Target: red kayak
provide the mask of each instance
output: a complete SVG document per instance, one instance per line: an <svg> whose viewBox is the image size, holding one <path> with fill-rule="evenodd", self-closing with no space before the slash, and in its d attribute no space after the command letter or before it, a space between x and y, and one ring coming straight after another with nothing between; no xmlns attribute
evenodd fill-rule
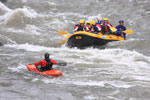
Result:
<svg viewBox="0 0 150 100"><path fill-rule="evenodd" d="M63 73L58 70L54 69L42 72L41 72L37 69L35 65L31 64L27 64L26 66L29 71L34 71L40 74L50 76L55 76L55 77L60 76L63 75L61 74Z"/></svg>

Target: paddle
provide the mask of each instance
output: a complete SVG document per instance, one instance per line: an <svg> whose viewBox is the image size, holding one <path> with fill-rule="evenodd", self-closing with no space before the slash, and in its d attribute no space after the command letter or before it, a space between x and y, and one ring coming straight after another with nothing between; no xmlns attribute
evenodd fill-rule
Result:
<svg viewBox="0 0 150 100"><path fill-rule="evenodd" d="M132 34L134 32L131 30L124 30L126 31L121 31L127 34Z"/></svg>
<svg viewBox="0 0 150 100"><path fill-rule="evenodd" d="M134 32L131 30L126 30L121 32L128 34L132 34ZM117 32L117 29L113 27L110 27L110 30L113 32Z"/></svg>
<svg viewBox="0 0 150 100"><path fill-rule="evenodd" d="M60 62L58 63L57 64L57 65L62 66L66 66L67 64L67 62Z"/></svg>
<svg viewBox="0 0 150 100"><path fill-rule="evenodd" d="M64 38L68 39L69 38L73 35L71 34L64 37Z"/></svg>
<svg viewBox="0 0 150 100"><path fill-rule="evenodd" d="M118 30L116 28L112 27L110 27L110 29L112 32L116 32Z"/></svg>
<svg viewBox="0 0 150 100"><path fill-rule="evenodd" d="M132 34L133 31L131 30L127 30L123 31L115 31L118 33L123 33L128 34Z"/></svg>
<svg viewBox="0 0 150 100"><path fill-rule="evenodd" d="M62 31L58 31L59 36L60 35L64 35L69 33L69 32ZM62 40L57 43L60 45L61 45L67 42L67 40ZM70 33L71 34L64 37L65 38L69 38L72 34L74 32L70 32Z"/></svg>
<svg viewBox="0 0 150 100"><path fill-rule="evenodd" d="M62 31L58 31L59 36L60 35L64 35L70 33L68 32Z"/></svg>
<svg viewBox="0 0 150 100"><path fill-rule="evenodd" d="M60 45L61 45L67 42L67 40L61 40L61 41L57 43Z"/></svg>

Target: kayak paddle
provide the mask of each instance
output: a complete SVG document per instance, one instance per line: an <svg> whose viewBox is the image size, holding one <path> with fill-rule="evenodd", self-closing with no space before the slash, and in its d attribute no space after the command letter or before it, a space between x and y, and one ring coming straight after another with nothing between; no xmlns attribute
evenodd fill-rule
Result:
<svg viewBox="0 0 150 100"><path fill-rule="evenodd" d="M67 62L59 62L61 63L57 63L57 65L62 66L66 66L67 64Z"/></svg>

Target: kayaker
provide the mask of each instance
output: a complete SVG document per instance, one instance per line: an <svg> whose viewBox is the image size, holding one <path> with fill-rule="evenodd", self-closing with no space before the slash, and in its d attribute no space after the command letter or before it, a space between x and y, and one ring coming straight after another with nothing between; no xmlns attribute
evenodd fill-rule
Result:
<svg viewBox="0 0 150 100"><path fill-rule="evenodd" d="M125 40L126 38L126 34L121 31L125 31L126 29L126 27L124 25L124 20L119 20L119 24L120 25L116 26L117 31L116 32L118 36L120 36L124 37Z"/></svg>
<svg viewBox="0 0 150 100"><path fill-rule="evenodd" d="M79 31L84 31L84 27L85 21L84 19L80 19L79 24L75 25L74 30L74 32Z"/></svg>
<svg viewBox="0 0 150 100"><path fill-rule="evenodd" d="M92 27L91 25L91 32L93 33L97 33L101 31L101 27L98 23L97 25L96 23L93 19L91 22Z"/></svg>
<svg viewBox="0 0 150 100"><path fill-rule="evenodd" d="M86 32L90 32L91 30L91 24L89 20L84 27L84 29Z"/></svg>
<svg viewBox="0 0 150 100"><path fill-rule="evenodd" d="M114 27L108 22L108 18L104 18L103 21L103 23L101 23L102 29L102 33L105 34L112 34L112 33L110 29L110 27Z"/></svg>
<svg viewBox="0 0 150 100"><path fill-rule="evenodd" d="M37 68L38 70L42 72L45 71L53 69L52 67L54 63L55 66L57 63L56 61L49 58L50 54L49 53L45 53L45 56L44 54L45 59L34 63L34 64Z"/></svg>

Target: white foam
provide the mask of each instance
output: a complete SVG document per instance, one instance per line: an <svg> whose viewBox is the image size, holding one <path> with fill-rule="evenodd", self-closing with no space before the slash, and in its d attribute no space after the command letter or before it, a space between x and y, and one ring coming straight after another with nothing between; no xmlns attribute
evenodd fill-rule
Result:
<svg viewBox="0 0 150 100"><path fill-rule="evenodd" d="M39 80L38 78L34 78L33 77L32 82L35 82Z"/></svg>
<svg viewBox="0 0 150 100"><path fill-rule="evenodd" d="M75 85L86 86L99 86L104 87L105 83L104 81L98 82L93 82L95 81L91 82L86 82L77 81L73 82L70 82Z"/></svg>
<svg viewBox="0 0 150 100"><path fill-rule="evenodd" d="M99 14L95 16L89 16L87 21L95 20L97 23L97 19L103 20L102 19L102 18L101 14Z"/></svg>
<svg viewBox="0 0 150 100"><path fill-rule="evenodd" d="M108 75L110 74L115 77L119 77L122 80L141 80L150 81L149 77L150 69L149 65L150 65L149 57L147 57L135 51L131 51L122 49L106 49L102 50L91 48L86 49L82 50L75 48L69 49L71 48L64 47L58 48L50 47L46 47L37 45L25 44L14 44L10 45L5 45L6 47L24 50L28 51L39 52L49 52L54 55L53 56L52 58L55 58L56 62L58 60L62 60L66 61L69 65L67 66L73 66L77 68L76 70L80 72L79 67L87 64L91 64L91 65L96 67L97 68L88 69L91 68L90 65L87 67L89 68L85 68L84 73L83 73L79 75L85 77L86 74L90 76L89 77L97 75L92 73L94 72L92 71L96 72L98 71L103 73L97 73L100 74L104 74ZM85 85L92 86L100 86L102 87L106 85L104 84L109 84L112 86L120 88L129 88L133 86L135 86L124 82L116 82L106 81L108 82L102 81L99 82L95 81L77 81L71 80L73 81L66 80L66 82L62 84L65 84L70 83L68 84L80 85L87 86ZM44 79L43 81L46 83L57 83L58 81L59 80L54 80ZM69 77L72 78L72 75L66 76L64 73L64 77ZM105 65L105 68L101 67L101 66ZM79 76L75 76L73 77L77 77ZM107 66L108 64L108 68ZM142 75L143 73L143 77Z"/></svg>
<svg viewBox="0 0 150 100"><path fill-rule="evenodd" d="M146 75L142 76L134 75L135 76L131 76L129 77L135 80L144 81L149 81L150 83L150 75L144 76Z"/></svg>
<svg viewBox="0 0 150 100"><path fill-rule="evenodd" d="M0 1L0 11L8 12L12 10L10 9L2 3Z"/></svg>
<svg viewBox="0 0 150 100"><path fill-rule="evenodd" d="M47 47L36 45L32 45L27 43L25 44L10 44L4 46L9 47L17 49L22 49L28 51L33 51L38 52L45 51L49 51L55 54L55 52L59 52L57 54L58 57L63 55L67 61L68 60L71 61L75 59L77 60L76 63L87 63L87 61L87 60L89 61L88 63L92 63L91 62L95 63L94 60L98 60L101 61L103 59L108 62L111 63L111 62L117 64L133 64L135 66L139 66L144 65L145 67L149 65L149 64L143 62L147 61L149 58L135 51L131 51L122 49L108 49L102 50L90 48L88 49L82 50L75 48L69 49L71 48L63 47L59 48L51 47ZM68 58L75 56L73 57L79 56L80 58L81 59L72 58ZM135 65L138 63L140 65Z"/></svg>
<svg viewBox="0 0 150 100"><path fill-rule="evenodd" d="M47 3L50 5L51 7L51 5L56 6L56 3L55 3L51 1Z"/></svg>
<svg viewBox="0 0 150 100"><path fill-rule="evenodd" d="M20 62L18 66L13 66L15 67L11 66L7 68L9 69L13 72L20 72L24 70L22 69L26 69L26 66L21 63Z"/></svg>
<svg viewBox="0 0 150 100"><path fill-rule="evenodd" d="M86 100L98 100L98 97L96 97L92 95L90 95L82 97Z"/></svg>
<svg viewBox="0 0 150 100"><path fill-rule="evenodd" d="M5 44L10 43L16 43L16 42L7 37L8 36L2 35L0 33L0 38L1 42Z"/></svg>
<svg viewBox="0 0 150 100"><path fill-rule="evenodd" d="M33 25L26 25L26 30L25 28L26 33L31 34L38 35L42 34L39 32L37 32L41 30L37 27Z"/></svg>
<svg viewBox="0 0 150 100"><path fill-rule="evenodd" d="M28 2L28 0L22 0L23 4L24 3Z"/></svg>
<svg viewBox="0 0 150 100"><path fill-rule="evenodd" d="M13 23L17 21L17 23L23 23L24 24L25 23L25 19L27 18L32 19L37 17L37 13L32 9L28 7L23 7L25 8L18 8L14 10L12 10L8 15L7 13L7 18L5 19L5 23L8 24L15 24Z"/></svg>
<svg viewBox="0 0 150 100"><path fill-rule="evenodd" d="M17 49L22 49L28 51L30 51L39 52L44 50L45 51L49 50L48 51L53 48L49 48L42 46L36 45L32 45L27 43L25 44L12 44L14 45L8 44L4 46L9 47Z"/></svg>
<svg viewBox="0 0 150 100"><path fill-rule="evenodd" d="M119 81L120 82L116 81L87 81L89 80L85 81L78 81L80 80L76 81L71 81L67 80L63 81L65 80L60 80L60 78L52 78L50 79L46 77L41 80L42 81L47 84L51 83L60 84L67 84L71 85L69 84L80 86L96 86L101 87L112 86L118 88L130 88L136 86L134 84L128 83L121 81L123 82Z"/></svg>

